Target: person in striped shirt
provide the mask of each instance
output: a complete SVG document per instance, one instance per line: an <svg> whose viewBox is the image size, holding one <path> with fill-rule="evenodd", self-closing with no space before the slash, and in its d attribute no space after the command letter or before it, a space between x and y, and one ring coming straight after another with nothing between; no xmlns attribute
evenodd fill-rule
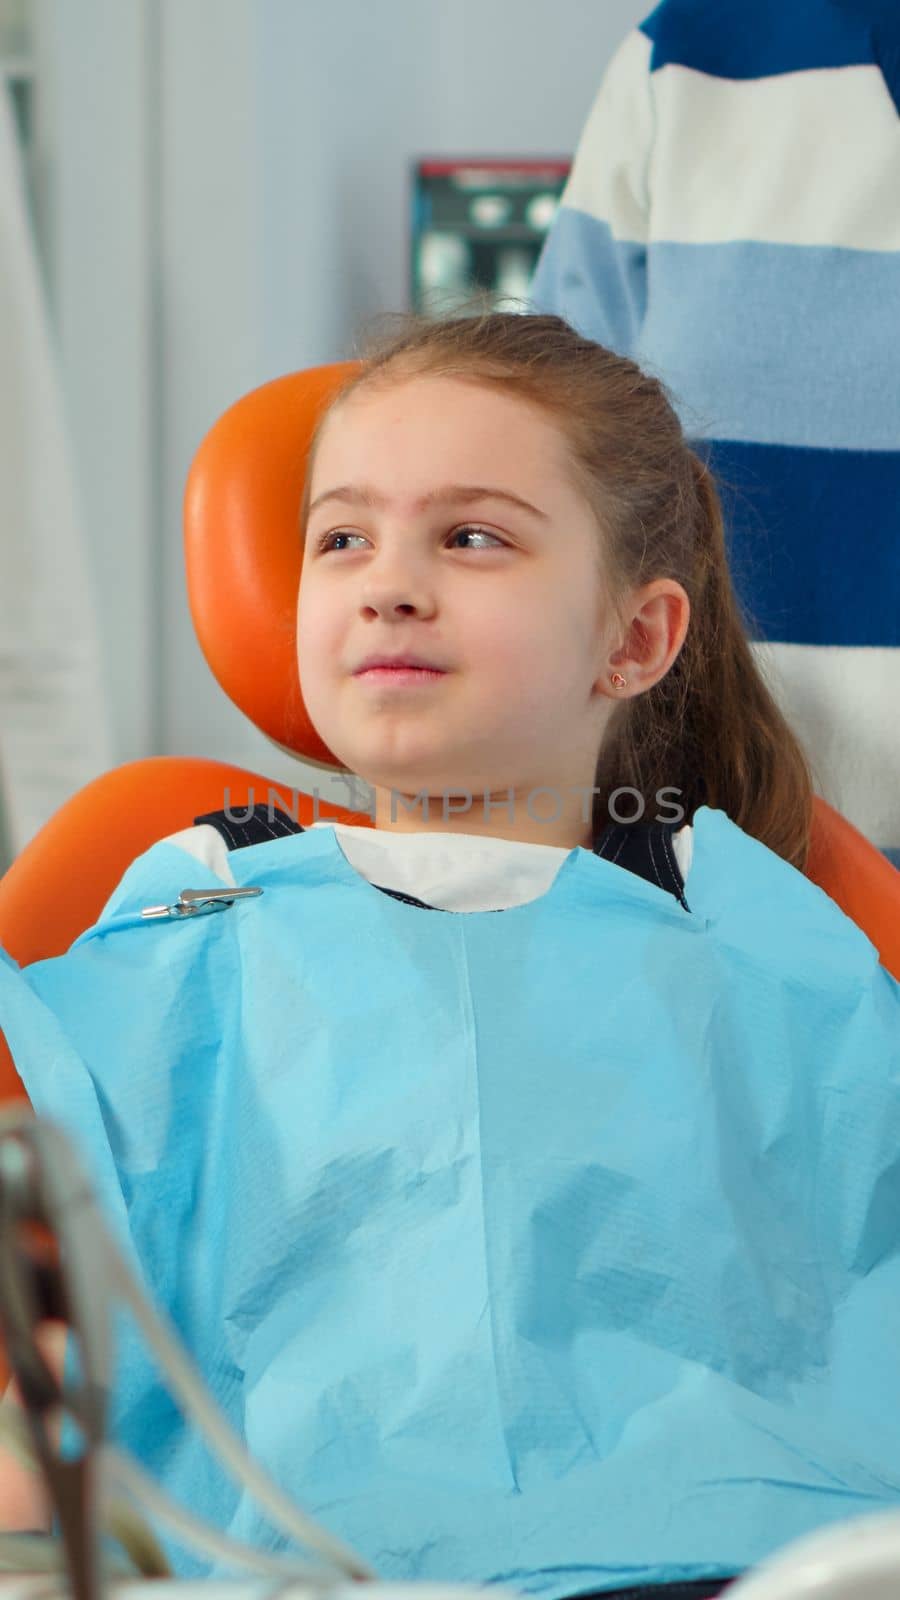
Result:
<svg viewBox="0 0 900 1600"><path fill-rule="evenodd" d="M892 0L664 0L614 54L584 126L564 193L530 286L530 309L560 314L588 337L632 358L664 380L696 448L706 454L725 494L732 570L757 657L810 758L820 792L900 866L900 5Z"/></svg>

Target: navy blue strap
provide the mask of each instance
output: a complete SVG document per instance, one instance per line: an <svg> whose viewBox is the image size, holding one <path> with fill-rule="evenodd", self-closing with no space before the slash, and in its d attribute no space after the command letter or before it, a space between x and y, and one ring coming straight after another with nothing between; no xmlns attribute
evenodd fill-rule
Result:
<svg viewBox="0 0 900 1600"><path fill-rule="evenodd" d="M265 804L258 804L238 810L230 809L208 813L194 818L194 825L208 824L213 826L223 837L230 850L267 842L275 838L305 831L302 825L279 808Z"/></svg>
<svg viewBox="0 0 900 1600"><path fill-rule="evenodd" d="M610 823L595 842L594 853L636 874L672 894L686 912L691 910L685 898L684 883L675 855L672 838L676 829L674 824L655 822L641 822L630 824Z"/></svg>
<svg viewBox="0 0 900 1600"><path fill-rule="evenodd" d="M684 885L672 844L674 825L655 822L630 824L610 823L594 846L594 853L640 876L672 894L687 912L689 908L684 894ZM216 828L231 850L266 842L276 838L305 831L302 825L280 809L267 803L244 808L240 811L228 810L208 813L194 818L195 825L208 824ZM372 885L404 903L425 909L440 910L404 892Z"/></svg>
<svg viewBox="0 0 900 1600"><path fill-rule="evenodd" d="M604 1591L579 1596L577 1600L710 1600L724 1593L731 1584L736 1581L736 1577L701 1580L683 1580Z"/></svg>

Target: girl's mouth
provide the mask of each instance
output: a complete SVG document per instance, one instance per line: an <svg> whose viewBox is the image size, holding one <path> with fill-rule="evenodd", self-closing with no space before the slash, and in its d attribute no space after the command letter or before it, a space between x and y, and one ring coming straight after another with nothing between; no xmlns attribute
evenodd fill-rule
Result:
<svg viewBox="0 0 900 1600"><path fill-rule="evenodd" d="M376 667L367 669L363 672L356 675L362 681L397 687L412 687L432 682L446 675L442 670L427 668L399 667Z"/></svg>

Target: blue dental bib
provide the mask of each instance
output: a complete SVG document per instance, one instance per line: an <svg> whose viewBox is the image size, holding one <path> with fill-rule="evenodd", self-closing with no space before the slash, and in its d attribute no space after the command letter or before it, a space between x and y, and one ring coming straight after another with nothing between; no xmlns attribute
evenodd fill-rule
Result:
<svg viewBox="0 0 900 1600"><path fill-rule="evenodd" d="M0 951L0 1021L35 1110L69 1130L111 1226L250 1450L306 1511L359 1551L385 1580L492 1583L547 1597L737 1573L808 1530L900 1501L900 1434L895 1419L900 1341L900 991L869 942L824 893L716 810L697 811L686 909L667 892L580 847L572 850L543 896L501 912L431 912L384 894L350 865L332 828L316 829L231 852L235 880L264 892L208 916L146 922L140 910L223 882L174 844L157 844L132 864L98 920L63 956L21 969ZM167 1396L152 1357L122 1314L110 1433L179 1499L229 1534L273 1550L285 1544ZM190 1554L158 1529L178 1576L230 1571Z"/></svg>

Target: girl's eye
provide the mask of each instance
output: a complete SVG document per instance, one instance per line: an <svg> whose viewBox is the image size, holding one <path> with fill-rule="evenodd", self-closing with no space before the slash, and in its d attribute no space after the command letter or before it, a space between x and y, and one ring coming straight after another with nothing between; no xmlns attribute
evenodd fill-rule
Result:
<svg viewBox="0 0 900 1600"><path fill-rule="evenodd" d="M488 530L483 529L471 526L465 526L454 531L450 538L455 538L463 534L473 534L477 537L491 539L496 543L502 545L503 542L495 535Z"/></svg>
<svg viewBox="0 0 900 1600"><path fill-rule="evenodd" d="M317 539L315 548L317 553L325 552L334 548L334 540L360 538L365 537L348 531L334 530ZM469 525L456 529L450 537L454 539L463 534L472 535L485 539L491 539L502 546L503 542L498 536L485 529Z"/></svg>
<svg viewBox="0 0 900 1600"><path fill-rule="evenodd" d="M348 539L349 538L359 538L363 536L337 530L325 534L317 538L315 548L317 553L325 551L333 547L333 541L338 538Z"/></svg>

